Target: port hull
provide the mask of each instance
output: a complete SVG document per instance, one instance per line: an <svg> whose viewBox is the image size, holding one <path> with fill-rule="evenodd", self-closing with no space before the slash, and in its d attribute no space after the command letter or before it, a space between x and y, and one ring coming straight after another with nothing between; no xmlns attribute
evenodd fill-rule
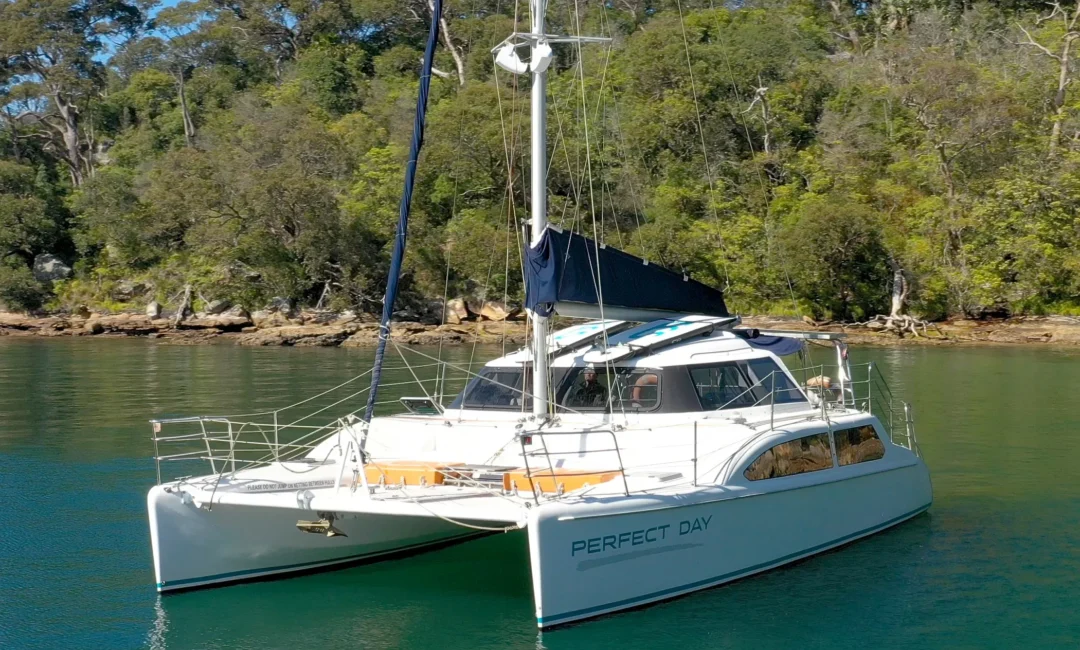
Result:
<svg viewBox="0 0 1080 650"><path fill-rule="evenodd" d="M148 506L157 590L163 593L306 573L385 559L429 550L475 537L478 533L436 518L370 514L343 514L333 524L345 535L332 537L299 531L296 527L297 520L313 520L317 515L309 510L274 507L253 507L216 502L210 510L158 485L148 493Z"/></svg>
<svg viewBox="0 0 1080 650"><path fill-rule="evenodd" d="M734 496L707 489L669 501L654 496L636 512L622 510L629 504L612 502L608 513L603 503L537 509L530 518L529 531L537 625L544 629L626 609L634 608L730 582L835 548L894 526L929 509L933 497L928 472L920 459L911 464L825 482L815 482L808 474L781 480L789 483L767 492Z"/></svg>

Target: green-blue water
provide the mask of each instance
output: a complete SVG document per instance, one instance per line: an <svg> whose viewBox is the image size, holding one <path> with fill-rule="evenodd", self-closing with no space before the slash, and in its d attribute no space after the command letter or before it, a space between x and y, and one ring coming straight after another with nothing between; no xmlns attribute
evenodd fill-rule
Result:
<svg viewBox="0 0 1080 650"><path fill-rule="evenodd" d="M659 605L541 634L534 627L526 542L522 534L501 535L407 559L280 581L256 583L159 598L154 591L144 497L155 476L148 418L170 414L247 411L285 404L356 375L370 365L370 352L339 349L251 349L228 346L169 346L143 340L0 340L0 648L248 648L257 650L319 648L793 648L1076 648L1080 640L1080 351L1025 348L855 349L854 359L883 362L892 383L916 402L919 437L934 479L935 503L927 515L846 548L753 578ZM465 360L472 351L460 347L450 355Z"/></svg>

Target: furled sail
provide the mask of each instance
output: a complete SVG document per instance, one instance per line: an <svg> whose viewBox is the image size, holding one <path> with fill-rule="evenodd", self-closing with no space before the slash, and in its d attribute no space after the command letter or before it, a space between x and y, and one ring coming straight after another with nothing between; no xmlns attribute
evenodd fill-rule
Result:
<svg viewBox="0 0 1080 650"><path fill-rule="evenodd" d="M427 43L422 64L411 146L405 172L403 191L399 207L399 220L396 227L395 240L384 298L379 337L372 374L371 386L368 396L364 419L370 422L374 411L383 362L386 344L390 334L390 323L398 290L398 285L406 246L409 216L417 163L423 143L427 106L434 54L439 35L439 22L442 15L442 0L433 0L431 7L432 13Z"/></svg>
<svg viewBox="0 0 1080 650"><path fill-rule="evenodd" d="M600 244L584 236L549 226L537 245L526 249L526 307L543 317L556 313L567 316L595 318L601 317L641 321L678 314L698 314L723 317L728 315L722 292L680 274L658 266L619 250Z"/></svg>

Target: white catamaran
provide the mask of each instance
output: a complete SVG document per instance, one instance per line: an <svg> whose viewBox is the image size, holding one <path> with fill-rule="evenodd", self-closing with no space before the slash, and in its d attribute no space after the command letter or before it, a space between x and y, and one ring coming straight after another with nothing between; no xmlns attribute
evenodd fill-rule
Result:
<svg viewBox="0 0 1080 650"><path fill-rule="evenodd" d="M530 347L488 362L445 408L436 397L402 398L407 414L370 418L350 414L310 427L281 410L249 417L196 417L153 421L159 483L147 495L157 590L167 592L318 569L425 549L496 531L524 530L528 537L537 624L548 627L663 600L760 572L870 535L925 512L932 500L930 477L918 451L910 406L893 397L874 366L851 367L840 335L758 331L741 327L740 319L727 313L721 292L546 223L545 79L553 42L581 40L544 33L544 0L532 0L531 33L511 35L495 52L500 67L532 76L531 245L527 252L526 301L533 333ZM782 359L813 342L836 350L835 386L816 367L799 380ZM209 459L211 474L163 481L163 461ZM549 333L550 315L593 319ZM342 407L356 399L348 381L333 406ZM389 290L383 335L394 299ZM398 242L404 247L404 208Z"/></svg>

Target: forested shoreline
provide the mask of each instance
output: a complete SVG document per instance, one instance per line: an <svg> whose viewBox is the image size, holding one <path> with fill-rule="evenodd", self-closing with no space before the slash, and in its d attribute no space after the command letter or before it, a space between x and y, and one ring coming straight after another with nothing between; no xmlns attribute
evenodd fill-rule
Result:
<svg viewBox="0 0 1080 650"><path fill-rule="evenodd" d="M1074 44L1080 33L1080 3L903 1L589 2L558 0L549 8L548 32L611 37L611 45L557 46L549 87L550 212L554 221L725 290L732 311L857 321L898 310L923 318L1080 313L1080 125ZM304 307L377 312L388 265L430 7L420 0L201 0L168 6L122 0L0 0L0 304L14 310L143 310L150 301L197 311L218 300L258 310L277 297ZM522 293L520 224L528 215L528 79L495 71L489 50L516 29L527 30L527 4L477 2L447 2L431 97L426 148L419 164L402 306L417 312L443 296L518 302Z"/></svg>

